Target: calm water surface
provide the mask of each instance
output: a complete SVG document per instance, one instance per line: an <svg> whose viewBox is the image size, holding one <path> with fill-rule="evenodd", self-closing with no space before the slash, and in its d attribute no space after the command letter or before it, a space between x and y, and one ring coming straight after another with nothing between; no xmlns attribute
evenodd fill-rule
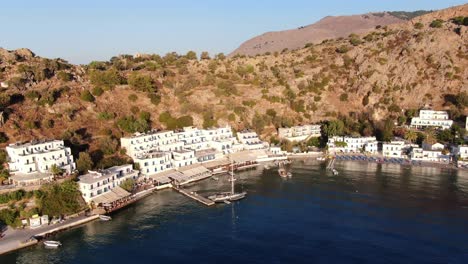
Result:
<svg viewBox="0 0 468 264"><path fill-rule="evenodd" d="M468 172L431 168L409 167L351 162L337 162L338 176L327 174L323 164L298 162L292 166L293 178L286 180L280 178L274 169L265 172L260 169L239 173L240 179L238 187L248 191L248 197L237 203L212 207L204 207L170 190L162 191L112 215L113 220L109 222L94 222L57 235L54 239L59 240L65 245L59 249L46 249L40 245L0 257L0 263L160 263L372 263L468 263ZM208 180L197 184L190 188L206 194L221 189L228 189L229 183L224 176L220 181Z"/></svg>

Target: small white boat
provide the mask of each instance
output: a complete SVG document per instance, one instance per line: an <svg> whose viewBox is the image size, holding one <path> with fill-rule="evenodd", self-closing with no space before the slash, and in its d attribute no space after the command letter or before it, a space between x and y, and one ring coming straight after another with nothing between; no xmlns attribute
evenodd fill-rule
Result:
<svg viewBox="0 0 468 264"><path fill-rule="evenodd" d="M337 170L336 169L332 169L333 175L338 175L339 174Z"/></svg>
<svg viewBox="0 0 468 264"><path fill-rule="evenodd" d="M327 159L324 157L317 157L316 161L317 160L320 161L324 161Z"/></svg>
<svg viewBox="0 0 468 264"><path fill-rule="evenodd" d="M44 241L44 245L47 247L56 248L62 246L61 242L57 241L48 240Z"/></svg>
<svg viewBox="0 0 468 264"><path fill-rule="evenodd" d="M103 221L109 221L113 219L109 216L103 215L99 215L100 220Z"/></svg>

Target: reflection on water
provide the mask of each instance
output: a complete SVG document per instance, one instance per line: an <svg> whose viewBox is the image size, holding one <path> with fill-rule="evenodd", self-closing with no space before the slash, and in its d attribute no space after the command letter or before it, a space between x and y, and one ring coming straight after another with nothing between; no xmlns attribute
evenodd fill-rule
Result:
<svg viewBox="0 0 468 264"><path fill-rule="evenodd" d="M236 188L247 191L249 197L237 203L204 207L171 190L164 190L144 199L138 203L113 214L110 222L94 222L57 235L56 239L62 241L63 247L56 250L45 249L40 245L0 257L0 263L117 263L192 262L216 263L240 261L254 263L284 262L321 263L339 262L380 263L462 263L468 256L468 172L428 167L413 167L387 164L365 163L344 161L335 163L340 174L335 176L325 170L325 164L310 160L294 163L291 167L294 176L290 179L281 179L274 168L270 170L252 170L240 173ZM217 191L230 189L227 177L220 177L219 181L209 180L188 187L205 195Z"/></svg>

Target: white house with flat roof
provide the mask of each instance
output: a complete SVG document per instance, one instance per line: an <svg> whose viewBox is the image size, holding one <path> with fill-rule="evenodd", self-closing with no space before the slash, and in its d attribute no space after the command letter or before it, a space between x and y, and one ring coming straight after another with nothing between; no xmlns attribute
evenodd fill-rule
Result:
<svg viewBox="0 0 468 264"><path fill-rule="evenodd" d="M418 147L418 145L407 142L403 140L398 139L388 142L384 142L382 145L382 152L383 156L387 157L396 158L405 158L407 157L406 153L410 152L411 147Z"/></svg>
<svg viewBox="0 0 468 264"><path fill-rule="evenodd" d="M142 175L147 176L168 170L172 168L172 157L170 152L150 152L138 155L133 159L134 163L139 165L139 168Z"/></svg>
<svg viewBox="0 0 468 264"><path fill-rule="evenodd" d="M290 141L302 141L307 139L310 137L320 137L321 135L321 126L319 125L307 124L309 125L295 126L287 128L279 128L278 131L278 137L281 139L286 139Z"/></svg>
<svg viewBox="0 0 468 264"><path fill-rule="evenodd" d="M390 142L386 142L382 144L382 152L383 156L388 157L398 158L402 158L403 156L404 150L406 146L406 143L403 141L398 140L394 140Z"/></svg>
<svg viewBox="0 0 468 264"><path fill-rule="evenodd" d="M195 150L184 149L183 150L179 150L175 151L172 152L172 161L171 161L174 168L180 168L180 167L192 165L198 163L198 161L195 155Z"/></svg>
<svg viewBox="0 0 468 264"><path fill-rule="evenodd" d="M453 153L459 157L459 160L468 160L468 145L460 145L455 148L455 153Z"/></svg>
<svg viewBox="0 0 468 264"><path fill-rule="evenodd" d="M137 133L130 137L125 137L121 138L121 146L126 149L127 155L133 158L139 155L154 151L158 151L163 152L169 151L180 150L184 148L184 143L180 141L178 136L172 131L160 131L154 130L147 133Z"/></svg>
<svg viewBox="0 0 468 264"><path fill-rule="evenodd" d="M346 153L351 152L362 152L377 153L378 149L378 143L375 137L363 137L335 136L328 139L327 145L330 152L342 152Z"/></svg>
<svg viewBox="0 0 468 264"><path fill-rule="evenodd" d="M411 160L421 161L432 162L448 162L450 161L450 157L449 155L445 155L439 150L426 150L422 148L412 148L411 155L410 153Z"/></svg>
<svg viewBox="0 0 468 264"><path fill-rule="evenodd" d="M432 127L437 127L443 129L447 129L451 127L453 123L453 121L449 119L448 111L421 110L420 109L419 116L420 117L413 117L411 121L411 127L419 128Z"/></svg>
<svg viewBox="0 0 468 264"><path fill-rule="evenodd" d="M428 150L442 150L446 147L443 144L439 143L435 142L437 143L432 144L423 142L422 147L423 149Z"/></svg>
<svg viewBox="0 0 468 264"><path fill-rule="evenodd" d="M33 141L23 144L16 143L8 145L6 148L9 158L8 166L11 174L17 174L50 173L51 168L55 165L62 169L67 173L72 173L76 168L70 148L64 146L63 140L47 140L45 141Z"/></svg>
<svg viewBox="0 0 468 264"><path fill-rule="evenodd" d="M269 147L264 142L260 140L256 132L252 131L243 131L237 133L237 136L239 143L243 144L243 149L247 150L263 149Z"/></svg>
<svg viewBox="0 0 468 264"><path fill-rule="evenodd" d="M125 180L130 179L137 179L139 171L134 170L131 164L126 165L116 166L104 170L96 171L89 171L88 174L79 177L78 185L84 199L88 204L92 201L103 200L98 198L112 192L112 190L120 186ZM112 200L107 202L113 202Z"/></svg>

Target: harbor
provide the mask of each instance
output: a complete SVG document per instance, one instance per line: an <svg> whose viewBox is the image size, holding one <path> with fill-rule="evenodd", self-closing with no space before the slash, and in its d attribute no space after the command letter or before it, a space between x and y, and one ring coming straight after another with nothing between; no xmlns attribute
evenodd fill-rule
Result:
<svg viewBox="0 0 468 264"><path fill-rule="evenodd" d="M140 262L148 263L155 259L164 262L212 262L225 256L225 248L235 248L231 261L254 262L293 262L299 258L311 258L320 253L328 262L345 263L350 257L348 252L366 252L379 243L379 254L383 254L391 262L402 263L409 259L413 263L427 263L434 258L445 259L449 256L455 262L464 260L464 246L468 235L465 228L468 217L464 208L468 203L465 196L468 192L468 175L466 171L414 166L402 170L401 165L388 163L366 163L351 161L336 161L335 168L340 171L339 177L330 177L326 170L326 163L310 159L296 161L288 165L294 176L287 180L280 177L274 168L267 170L259 166L255 169L235 172L242 178L242 189L249 193L246 199L230 205L206 206L169 188L155 192L139 201L112 213L112 220L107 222L95 220L49 237L64 244L60 249L49 249L40 244L1 256L0 263L50 263L56 261L71 263L96 263L112 254L116 264L131 262L137 255ZM220 175L219 181L208 179L183 187L188 192L195 192L205 197L214 192L229 189L231 183L225 175ZM374 255L357 255L355 260L364 263L372 262ZM191 250L203 251L207 254L179 254ZM413 251L397 245L413 244ZM434 229L439 230L441 235L436 237L431 235ZM393 229L394 224L402 226L402 230ZM387 222L390 214L396 222ZM299 240L297 233L307 237ZM356 244L355 237L360 237L360 242ZM354 226L355 222L363 223L358 227ZM219 241L223 241L223 247L219 247Z"/></svg>

